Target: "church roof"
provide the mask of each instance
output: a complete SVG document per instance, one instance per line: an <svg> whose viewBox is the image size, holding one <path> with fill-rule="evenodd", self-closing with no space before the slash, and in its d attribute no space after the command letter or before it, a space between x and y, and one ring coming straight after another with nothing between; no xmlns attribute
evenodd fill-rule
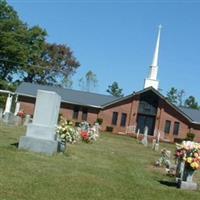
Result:
<svg viewBox="0 0 200 200"><path fill-rule="evenodd" d="M184 107L179 107L180 111L181 110L186 114L192 119L193 123L200 123L200 110L193 109Z"/></svg>
<svg viewBox="0 0 200 200"><path fill-rule="evenodd" d="M69 89L65 89L60 87L35 84L23 82L18 87L16 91L16 94L24 96L33 97L35 98L37 94L37 90L42 90L53 91L60 95L62 100L61 101L63 102L72 104L77 105L103 109L116 104L117 103L122 102L135 96L143 93L148 91L152 91L153 92L166 102L178 112L185 117L192 123L200 124L200 111L188 108L182 107L178 107L168 101L164 95L163 95L152 87L149 87L124 97L115 97L110 95L106 95L88 92L76 90Z"/></svg>
<svg viewBox="0 0 200 200"><path fill-rule="evenodd" d="M88 92L76 90L69 89L65 89L60 87L43 85L35 84L24 82L17 87L16 93L19 95L32 97L36 97L37 93L37 90L42 90L53 91L60 95L62 100L60 101L77 105L87 106L92 107L101 108L101 104L102 105L117 99L118 98L110 95L106 95Z"/></svg>

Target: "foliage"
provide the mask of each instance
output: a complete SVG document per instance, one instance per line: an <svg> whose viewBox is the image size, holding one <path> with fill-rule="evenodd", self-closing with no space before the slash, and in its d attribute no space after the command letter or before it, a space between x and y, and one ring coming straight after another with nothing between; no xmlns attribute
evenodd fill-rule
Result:
<svg viewBox="0 0 200 200"><path fill-rule="evenodd" d="M73 127L73 123L69 121L67 121L63 119L62 119L60 124L57 128L57 133L59 136L61 140L61 142L68 143L73 143L77 142L77 141L79 138L79 133L77 129Z"/></svg>
<svg viewBox="0 0 200 200"><path fill-rule="evenodd" d="M195 137L195 134L190 132L186 134L188 135L187 136L185 140L189 141L193 141Z"/></svg>
<svg viewBox="0 0 200 200"><path fill-rule="evenodd" d="M97 118L96 122L100 125L103 123L103 119L101 118Z"/></svg>
<svg viewBox="0 0 200 200"><path fill-rule="evenodd" d="M181 159L185 161L185 163L186 167L190 168L194 170L200 169L200 144L190 141L183 141L182 144L176 144L177 150L175 155L177 159Z"/></svg>
<svg viewBox="0 0 200 200"><path fill-rule="evenodd" d="M109 126L107 126L106 129L106 131L111 132L113 131L113 127Z"/></svg>
<svg viewBox="0 0 200 200"><path fill-rule="evenodd" d="M122 92L123 90L121 87L120 89L117 82L113 82L112 85L109 85L107 90L105 91L111 94L113 96L120 97L124 96Z"/></svg>
<svg viewBox="0 0 200 200"><path fill-rule="evenodd" d="M17 13L12 7L8 5L6 1L0 0L0 79L9 82L17 82L24 81L37 83L44 84L64 86L69 85L68 80L70 77L80 65L79 63L73 55L73 53L70 48L66 45L51 44L46 41L47 32L38 26L30 27L19 18Z"/></svg>
<svg viewBox="0 0 200 200"><path fill-rule="evenodd" d="M172 87L168 93L167 91L167 100L174 104L177 104L178 102L177 98L178 100L178 90L176 88Z"/></svg>
<svg viewBox="0 0 200 200"><path fill-rule="evenodd" d="M194 96L189 96L185 101L184 105L186 106L184 107L195 109L199 109L199 107L198 103L195 98Z"/></svg>
<svg viewBox="0 0 200 200"><path fill-rule="evenodd" d="M80 122L75 122L75 127L80 127Z"/></svg>
<svg viewBox="0 0 200 200"><path fill-rule="evenodd" d="M194 96L189 96L189 97L185 99L184 96L185 96L185 92L182 88L182 90L175 89L177 88L172 87L167 93L167 95L166 99L172 103L178 106L183 106L183 105L188 108L197 109L199 109L199 107L198 103L195 98Z"/></svg>
<svg viewBox="0 0 200 200"><path fill-rule="evenodd" d="M181 90L178 90L177 98L178 104L178 106L183 106L184 96L185 96L185 92L182 88Z"/></svg>
<svg viewBox="0 0 200 200"><path fill-rule="evenodd" d="M90 70L85 74L85 77L80 78L79 81L79 86L81 90L91 92L89 91L93 91L96 87L98 82L96 74L94 73Z"/></svg>
<svg viewBox="0 0 200 200"><path fill-rule="evenodd" d="M35 82L41 84L55 85L67 87L71 87L72 85L71 76L80 65L79 63L73 55L73 53L69 47L65 45L51 44L45 43L45 47L38 61L40 65L40 67L39 68L35 67L30 67L30 70L28 74L24 79L25 81L30 82Z"/></svg>

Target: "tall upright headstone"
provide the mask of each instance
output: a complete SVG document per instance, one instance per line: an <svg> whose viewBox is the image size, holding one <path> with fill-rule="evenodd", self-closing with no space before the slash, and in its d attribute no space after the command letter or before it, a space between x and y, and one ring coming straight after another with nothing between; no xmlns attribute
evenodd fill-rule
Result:
<svg viewBox="0 0 200 200"><path fill-rule="evenodd" d="M59 113L61 98L57 93L49 91L39 90L38 91L36 101L36 103L34 113L33 122L27 125L27 129L26 136L21 137L19 143L19 149L24 149L29 150L35 152L45 153L51 155L56 152L57 152L58 148L58 141L56 141L56 127Z"/></svg>
<svg viewBox="0 0 200 200"><path fill-rule="evenodd" d="M141 129L138 129L136 135L136 139L138 139L139 138L140 130Z"/></svg>
<svg viewBox="0 0 200 200"><path fill-rule="evenodd" d="M148 146L148 127L146 126L144 130L144 137L141 142L142 142L142 143L144 146Z"/></svg>

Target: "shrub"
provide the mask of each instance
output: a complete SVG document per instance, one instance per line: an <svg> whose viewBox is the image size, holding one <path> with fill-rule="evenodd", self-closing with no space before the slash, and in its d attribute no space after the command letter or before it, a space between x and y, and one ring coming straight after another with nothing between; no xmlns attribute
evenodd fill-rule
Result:
<svg viewBox="0 0 200 200"><path fill-rule="evenodd" d="M106 129L106 131L111 132L113 131L113 127L109 126L107 126Z"/></svg>
<svg viewBox="0 0 200 200"><path fill-rule="evenodd" d="M103 123L103 119L101 118L97 118L96 122L100 125Z"/></svg>
<svg viewBox="0 0 200 200"><path fill-rule="evenodd" d="M190 132L188 133L187 134L187 135L185 139L185 140L189 141L193 141L195 137L195 134Z"/></svg>
<svg viewBox="0 0 200 200"><path fill-rule="evenodd" d="M179 138L174 138L174 142L177 143L183 143L181 142L185 139Z"/></svg>
<svg viewBox="0 0 200 200"><path fill-rule="evenodd" d="M75 122L75 127L80 127L80 122Z"/></svg>

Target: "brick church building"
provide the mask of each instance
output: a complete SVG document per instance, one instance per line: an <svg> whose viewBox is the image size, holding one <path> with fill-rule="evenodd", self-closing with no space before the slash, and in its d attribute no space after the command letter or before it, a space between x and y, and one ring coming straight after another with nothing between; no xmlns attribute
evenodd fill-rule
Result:
<svg viewBox="0 0 200 200"><path fill-rule="evenodd" d="M102 130L111 130L115 133L127 134L134 133L138 131L142 134L144 133L144 128L148 126L148 135L153 137L157 135L159 130L161 136L161 140L172 142L176 139L186 139L187 133L191 132L195 134L195 141L200 142L200 111L182 107L178 107L170 103L159 91L159 83L157 79L158 67L158 58L161 26L159 29L153 61L150 67L150 73L144 84L144 89L124 97L118 98L112 96L93 93L69 89L65 89L53 86L49 86L27 83L22 83L16 90L20 104L20 108L27 114L33 115L37 92L37 90L41 90L54 91L60 95L62 100L61 101L60 112L65 118L76 122L87 121L91 124L95 123L97 119L102 119Z"/></svg>

